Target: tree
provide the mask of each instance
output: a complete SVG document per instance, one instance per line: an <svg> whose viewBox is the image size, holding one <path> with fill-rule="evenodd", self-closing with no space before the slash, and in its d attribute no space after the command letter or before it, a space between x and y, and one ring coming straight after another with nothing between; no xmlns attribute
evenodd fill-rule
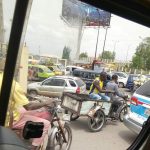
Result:
<svg viewBox="0 0 150 150"><path fill-rule="evenodd" d="M63 50L62 59L66 59L69 60L70 58L71 49L69 47L65 46Z"/></svg>
<svg viewBox="0 0 150 150"><path fill-rule="evenodd" d="M139 45L136 49L136 52L132 59L132 67L138 69L142 69L147 70L145 69L150 69L150 37L148 37L144 39Z"/></svg>
<svg viewBox="0 0 150 150"><path fill-rule="evenodd" d="M88 58L88 56L87 52L84 52L79 55L79 59L86 58Z"/></svg>
<svg viewBox="0 0 150 150"><path fill-rule="evenodd" d="M103 59L114 60L115 58L116 53L113 51L114 52L108 51L104 51L99 57Z"/></svg>

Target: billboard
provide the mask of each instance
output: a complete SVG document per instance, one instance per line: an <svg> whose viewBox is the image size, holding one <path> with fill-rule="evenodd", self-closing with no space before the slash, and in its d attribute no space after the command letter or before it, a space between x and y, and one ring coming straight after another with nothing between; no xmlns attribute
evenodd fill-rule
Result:
<svg viewBox="0 0 150 150"><path fill-rule="evenodd" d="M62 11L62 18L69 24L73 26L78 26L82 23L85 26L109 26L110 24L111 13L108 12L97 8L87 4L81 2L77 0L63 0Z"/></svg>

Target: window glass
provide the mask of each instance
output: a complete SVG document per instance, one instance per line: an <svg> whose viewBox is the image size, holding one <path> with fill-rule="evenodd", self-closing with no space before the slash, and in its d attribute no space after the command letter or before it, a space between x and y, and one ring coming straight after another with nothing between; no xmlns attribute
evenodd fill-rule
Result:
<svg viewBox="0 0 150 150"><path fill-rule="evenodd" d="M65 86L66 84L65 80L61 79L54 79L54 85L52 86Z"/></svg>
<svg viewBox="0 0 150 150"><path fill-rule="evenodd" d="M66 71L70 71L70 68L68 67L67 66Z"/></svg>
<svg viewBox="0 0 150 150"><path fill-rule="evenodd" d="M48 68L52 71L55 70L51 67Z"/></svg>
<svg viewBox="0 0 150 150"><path fill-rule="evenodd" d="M39 68L39 72L42 73L43 73L43 69Z"/></svg>
<svg viewBox="0 0 150 150"><path fill-rule="evenodd" d="M89 73L88 72L84 72L82 75L83 78L88 78L89 77Z"/></svg>
<svg viewBox="0 0 150 150"><path fill-rule="evenodd" d="M80 71L73 71L73 76L78 77L80 77Z"/></svg>
<svg viewBox="0 0 150 150"><path fill-rule="evenodd" d="M45 81L41 84L43 85L47 85L52 86L54 83L54 79L49 79Z"/></svg>
<svg viewBox="0 0 150 150"><path fill-rule="evenodd" d="M150 81L147 82L139 88L137 89L136 93L144 96L150 97Z"/></svg>
<svg viewBox="0 0 150 150"><path fill-rule="evenodd" d="M78 69L73 67L72 66L72 71L75 71L73 70Z"/></svg>
<svg viewBox="0 0 150 150"><path fill-rule="evenodd" d="M74 81L70 80L69 81L69 82L72 87L76 87L76 85Z"/></svg>

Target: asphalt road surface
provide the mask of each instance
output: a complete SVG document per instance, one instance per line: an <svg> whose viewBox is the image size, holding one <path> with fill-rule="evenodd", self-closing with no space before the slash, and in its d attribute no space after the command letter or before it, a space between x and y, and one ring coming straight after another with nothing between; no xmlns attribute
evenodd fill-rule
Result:
<svg viewBox="0 0 150 150"><path fill-rule="evenodd" d="M136 135L125 126L124 125L124 124L118 121L116 122L108 121L101 131L94 133L89 131L87 123L87 119L86 117L84 118L82 117L77 120L73 122L71 122L71 126L73 131L73 139L72 143L71 150L125 150L129 147L136 137L138 135ZM123 92L131 96L131 93L126 89L119 89Z"/></svg>
<svg viewBox="0 0 150 150"><path fill-rule="evenodd" d="M73 139L72 143L71 150L123 150L127 149L134 140L136 137L136 135L126 128L123 123L122 123L118 121L116 122L108 121L101 131L94 133L89 131L87 123L87 118L82 118L84 117L80 118L74 122L71 123L71 125L73 132Z"/></svg>

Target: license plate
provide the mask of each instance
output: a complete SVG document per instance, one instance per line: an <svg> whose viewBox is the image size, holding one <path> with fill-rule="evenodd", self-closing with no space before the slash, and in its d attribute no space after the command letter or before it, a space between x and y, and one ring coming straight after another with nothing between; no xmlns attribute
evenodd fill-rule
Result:
<svg viewBox="0 0 150 150"><path fill-rule="evenodd" d="M70 121L70 114L63 114L63 120L66 121Z"/></svg>
<svg viewBox="0 0 150 150"><path fill-rule="evenodd" d="M146 115L149 116L150 116L150 109L146 109L145 112Z"/></svg>

